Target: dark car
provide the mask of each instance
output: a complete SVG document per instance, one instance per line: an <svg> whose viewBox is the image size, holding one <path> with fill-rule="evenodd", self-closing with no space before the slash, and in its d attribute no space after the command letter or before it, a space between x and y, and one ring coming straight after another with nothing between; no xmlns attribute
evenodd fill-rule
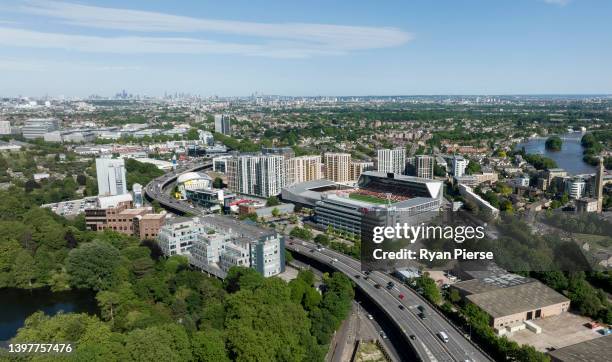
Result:
<svg viewBox="0 0 612 362"><path fill-rule="evenodd" d="M409 336L411 340L415 340L416 338L417 337L413 334Z"/></svg>
<svg viewBox="0 0 612 362"><path fill-rule="evenodd" d="M422 319L426 319L427 317L425 313L423 312L419 313L418 316Z"/></svg>
<svg viewBox="0 0 612 362"><path fill-rule="evenodd" d="M400 303L399 308L400 310L404 310L405 309L404 305L401 305Z"/></svg>
<svg viewBox="0 0 612 362"><path fill-rule="evenodd" d="M358 274L353 276L357 279L360 279L362 277Z"/></svg>
<svg viewBox="0 0 612 362"><path fill-rule="evenodd" d="M382 285L378 284L373 285L375 286L375 288L379 289L382 287L380 286Z"/></svg>

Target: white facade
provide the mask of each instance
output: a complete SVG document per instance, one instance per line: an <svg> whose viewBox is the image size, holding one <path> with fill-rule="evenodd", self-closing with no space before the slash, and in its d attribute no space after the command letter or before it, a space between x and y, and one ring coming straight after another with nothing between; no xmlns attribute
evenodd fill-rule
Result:
<svg viewBox="0 0 612 362"><path fill-rule="evenodd" d="M98 187L98 196L105 196L127 194L127 188L125 164L123 159L101 158L96 158L96 168Z"/></svg>
<svg viewBox="0 0 612 362"><path fill-rule="evenodd" d="M404 174L405 167L406 161L406 152L404 148L396 148L394 149L381 149L377 150L377 171L380 172L391 173Z"/></svg>
<svg viewBox="0 0 612 362"><path fill-rule="evenodd" d="M177 179L177 183L178 189L183 199L187 198L186 197L186 191L191 190L197 190L212 189L212 181L210 177L204 174L193 172L188 172L180 175Z"/></svg>
<svg viewBox="0 0 612 362"><path fill-rule="evenodd" d="M137 208L142 207L144 202L143 191L143 186L135 182L132 186L133 199L134 205Z"/></svg>
<svg viewBox="0 0 612 362"><path fill-rule="evenodd" d="M586 183L583 179L579 178L573 178L569 179L566 179L564 183L565 187L564 191L568 194L570 198L575 199L579 199L583 197L585 192Z"/></svg>
<svg viewBox="0 0 612 362"><path fill-rule="evenodd" d="M461 156L456 156L452 159L453 167L453 176L458 177L464 176L466 168L469 162L469 161L464 158Z"/></svg>
<svg viewBox="0 0 612 362"><path fill-rule="evenodd" d="M214 137L212 133L207 131L199 130L198 131L199 140L203 142L204 144L209 145L213 145L214 143Z"/></svg>
<svg viewBox="0 0 612 362"><path fill-rule="evenodd" d="M46 133L54 131L59 129L59 121L54 118L34 118L26 121L24 126L22 128L22 133L24 138L29 139L43 138Z"/></svg>
<svg viewBox="0 0 612 362"><path fill-rule="evenodd" d="M286 174L285 161L282 156L262 155L254 156L250 155L233 157L227 160L226 171L229 188L234 191L239 193L264 197L279 195L286 182Z"/></svg>
<svg viewBox="0 0 612 362"><path fill-rule="evenodd" d="M0 121L0 135L7 135L11 134L11 126L9 121Z"/></svg>
<svg viewBox="0 0 612 362"><path fill-rule="evenodd" d="M202 234L203 227L200 223L198 218L176 218L167 221L165 225L161 228L157 237L158 243L164 254L168 256L177 255L188 255L193 244Z"/></svg>

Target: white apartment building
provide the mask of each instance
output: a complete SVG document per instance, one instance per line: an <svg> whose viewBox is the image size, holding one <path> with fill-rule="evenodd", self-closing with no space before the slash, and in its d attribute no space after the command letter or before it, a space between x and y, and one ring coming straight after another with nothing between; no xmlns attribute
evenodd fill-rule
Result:
<svg viewBox="0 0 612 362"><path fill-rule="evenodd" d="M98 187L98 196L105 196L127 194L127 187L125 166L124 159L102 158L96 158L96 168Z"/></svg>
<svg viewBox="0 0 612 362"><path fill-rule="evenodd" d="M377 171L380 172L391 173L404 174L406 162L406 152L404 148L397 148L393 149L381 149L377 150Z"/></svg>
<svg viewBox="0 0 612 362"><path fill-rule="evenodd" d="M157 237L158 244L166 256L179 255L188 255L193 244L202 234L203 227L200 223L198 218L193 218L177 217L172 219L167 220L165 224L160 230Z"/></svg>
<svg viewBox="0 0 612 362"><path fill-rule="evenodd" d="M226 172L229 188L238 193L263 197L275 196L281 193L281 189L286 185L286 173L285 160L283 156L271 155L244 155L233 157L228 159L226 165Z"/></svg>
<svg viewBox="0 0 612 362"><path fill-rule="evenodd" d="M209 215L197 219L200 234L195 238L189 252L190 263L203 270L209 271L220 270L226 273L232 266L241 266L253 268L265 277L273 276L283 272L285 261L284 239L281 235L272 230L262 228L223 216L215 215Z"/></svg>
<svg viewBox="0 0 612 362"><path fill-rule="evenodd" d="M11 126L9 121L0 121L0 135L10 135L11 133Z"/></svg>
<svg viewBox="0 0 612 362"><path fill-rule="evenodd" d="M322 159L320 155L316 155L314 156L302 156L291 158L287 161L288 165L287 169L288 171L288 180L287 185L309 181L323 179L322 168Z"/></svg>
<svg viewBox="0 0 612 362"><path fill-rule="evenodd" d="M584 196L586 187L586 183L584 179L578 177L574 178L569 178L564 180L564 191L568 194L570 198L575 199L579 199Z"/></svg>
<svg viewBox="0 0 612 362"><path fill-rule="evenodd" d="M350 173L351 161L351 155L348 153L326 153L324 157L325 175L326 179L337 182L347 182L351 181Z"/></svg>
<svg viewBox="0 0 612 362"><path fill-rule="evenodd" d="M452 160L452 162L453 176L458 177L464 176L466 168L469 162L469 161L461 156L454 156Z"/></svg>

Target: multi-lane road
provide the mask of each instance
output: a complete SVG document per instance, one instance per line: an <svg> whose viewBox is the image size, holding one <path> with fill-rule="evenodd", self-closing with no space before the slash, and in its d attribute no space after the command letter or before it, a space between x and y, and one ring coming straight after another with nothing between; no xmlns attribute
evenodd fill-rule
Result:
<svg viewBox="0 0 612 362"><path fill-rule="evenodd" d="M350 277L355 283L396 325L406 341L411 344L417 355L424 361L492 361L489 357L481 351L448 321L444 318L415 292L387 274L375 270L366 276L362 271L360 261L335 251L326 249L317 249L316 245L306 241L297 240L286 243L287 249L328 265ZM181 173L211 168L211 161L197 163L185 163L173 171L153 180L145 188L146 197L151 201L156 200L166 209L175 213L199 215L202 211L185 202L177 200L166 192L167 187L172 184ZM440 332L445 332L449 339L445 342L440 336ZM419 317L419 306L424 312L426 319ZM393 288L387 288L389 281L394 283Z"/></svg>
<svg viewBox="0 0 612 362"><path fill-rule="evenodd" d="M301 240L297 240L287 242L287 249L301 254L325 264L349 276L361 290L369 296L378 306L395 324L423 361L490 361L491 359L477 348L468 340L449 322L441 316L433 309L415 292L385 273L374 271L366 276L361 270L361 263L357 260L338 252L324 248L320 249L314 244ZM440 336L440 331L448 334L448 341L444 342ZM419 315L419 305L427 317L423 320ZM393 288L386 288L389 282L394 282Z"/></svg>

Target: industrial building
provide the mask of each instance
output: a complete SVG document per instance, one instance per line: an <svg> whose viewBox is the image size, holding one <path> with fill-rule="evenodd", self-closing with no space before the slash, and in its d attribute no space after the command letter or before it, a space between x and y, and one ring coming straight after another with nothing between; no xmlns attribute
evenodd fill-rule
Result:
<svg viewBox="0 0 612 362"><path fill-rule="evenodd" d="M537 280L510 273L500 268L473 272L466 272L474 278L453 284L451 288L456 289L462 297L476 305L490 316L490 324L500 334L504 334L510 329L527 321L539 319L560 314L569 310L570 300Z"/></svg>
<svg viewBox="0 0 612 362"><path fill-rule="evenodd" d="M571 345L548 352L552 362L598 362L607 360L612 354L612 334L607 335Z"/></svg>

